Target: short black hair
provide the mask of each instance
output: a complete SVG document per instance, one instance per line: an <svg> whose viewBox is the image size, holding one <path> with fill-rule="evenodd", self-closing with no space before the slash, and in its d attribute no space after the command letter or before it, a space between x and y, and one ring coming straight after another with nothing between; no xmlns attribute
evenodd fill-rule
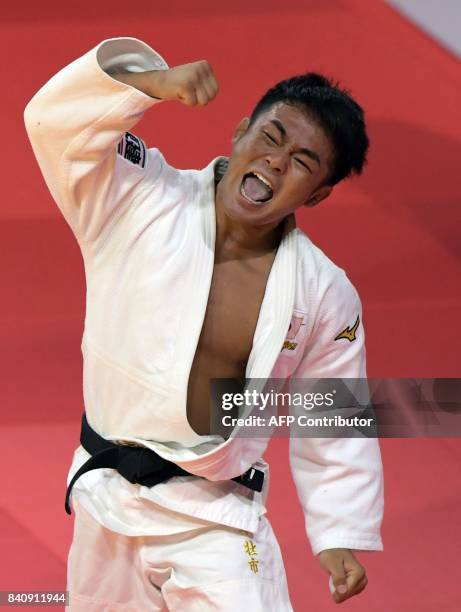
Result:
<svg viewBox="0 0 461 612"><path fill-rule="evenodd" d="M350 92L342 88L331 79L317 73L310 72L281 81L269 89L258 102L253 111L250 118L250 126L254 123L259 115L277 103L281 102L296 106L305 111L312 118L318 122L332 142L335 152L335 157L333 165L325 184L334 185L352 174L360 175L367 160L367 154L369 147L369 140L366 129L363 108L351 97Z"/></svg>

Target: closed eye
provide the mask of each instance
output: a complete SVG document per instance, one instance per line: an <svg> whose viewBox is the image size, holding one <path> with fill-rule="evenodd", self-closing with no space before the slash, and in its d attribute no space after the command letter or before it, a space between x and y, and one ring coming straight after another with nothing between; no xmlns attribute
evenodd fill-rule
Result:
<svg viewBox="0 0 461 612"><path fill-rule="evenodd" d="M263 130L263 134L265 135L267 139L271 141L272 143L277 145L278 143L269 133Z"/></svg>
<svg viewBox="0 0 461 612"><path fill-rule="evenodd" d="M312 173L312 171L308 165L302 160L298 158L295 158L295 162L296 161L305 168L311 173Z"/></svg>

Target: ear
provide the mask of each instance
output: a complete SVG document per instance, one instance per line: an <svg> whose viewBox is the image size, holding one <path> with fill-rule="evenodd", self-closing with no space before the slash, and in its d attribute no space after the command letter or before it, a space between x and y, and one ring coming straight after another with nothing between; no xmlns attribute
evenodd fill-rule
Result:
<svg viewBox="0 0 461 612"><path fill-rule="evenodd" d="M232 144L235 145L246 132L248 129L250 121L250 117L244 117L239 123L235 129L232 139Z"/></svg>
<svg viewBox="0 0 461 612"><path fill-rule="evenodd" d="M314 192L304 204L306 206L312 207L318 204L323 200L329 196L333 189L333 186L325 185Z"/></svg>

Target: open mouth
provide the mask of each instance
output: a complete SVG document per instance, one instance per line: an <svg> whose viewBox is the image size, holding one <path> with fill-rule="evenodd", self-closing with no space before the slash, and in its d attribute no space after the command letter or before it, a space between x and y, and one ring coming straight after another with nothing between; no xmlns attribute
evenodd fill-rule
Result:
<svg viewBox="0 0 461 612"><path fill-rule="evenodd" d="M251 172L244 175L240 189L241 194L245 199L254 204L260 205L268 203L273 198L273 190L272 186L267 179L258 173L254 172Z"/></svg>

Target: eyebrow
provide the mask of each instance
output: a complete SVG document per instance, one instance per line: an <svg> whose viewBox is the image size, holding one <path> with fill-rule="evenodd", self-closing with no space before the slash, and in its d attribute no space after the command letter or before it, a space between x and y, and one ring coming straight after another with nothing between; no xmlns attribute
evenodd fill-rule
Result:
<svg viewBox="0 0 461 612"><path fill-rule="evenodd" d="M301 148L299 151L307 156L313 160L316 161L319 166L321 165L320 159L317 153L307 148ZM287 134L286 130L283 125L280 121L276 119L272 119L271 122L279 131L283 139L288 135Z"/></svg>

